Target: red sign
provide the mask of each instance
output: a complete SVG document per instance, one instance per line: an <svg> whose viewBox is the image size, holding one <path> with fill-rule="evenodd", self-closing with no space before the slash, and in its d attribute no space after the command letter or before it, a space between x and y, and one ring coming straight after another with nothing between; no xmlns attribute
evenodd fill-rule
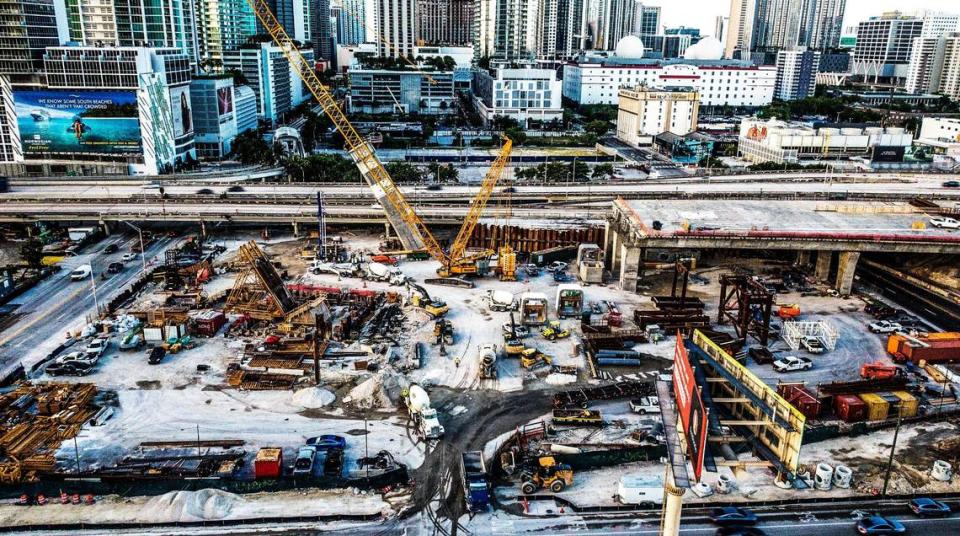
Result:
<svg viewBox="0 0 960 536"><path fill-rule="evenodd" d="M688 448L688 453L693 465L695 479L699 481L702 474L707 435L707 416L683 340L682 336L678 330L674 361L673 376L674 392L684 434Z"/></svg>

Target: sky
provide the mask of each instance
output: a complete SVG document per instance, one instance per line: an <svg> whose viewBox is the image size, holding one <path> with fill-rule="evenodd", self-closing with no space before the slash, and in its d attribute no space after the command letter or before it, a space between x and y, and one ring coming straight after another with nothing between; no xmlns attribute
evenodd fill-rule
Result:
<svg viewBox="0 0 960 536"><path fill-rule="evenodd" d="M658 5L662 7L662 24L668 27L684 26L700 28L702 35L713 35L716 16L729 14L730 0L646 0L641 3L648 5ZM844 28L855 25L860 21L887 11L899 10L906 12L929 10L960 13L960 2L956 0L847 0Z"/></svg>

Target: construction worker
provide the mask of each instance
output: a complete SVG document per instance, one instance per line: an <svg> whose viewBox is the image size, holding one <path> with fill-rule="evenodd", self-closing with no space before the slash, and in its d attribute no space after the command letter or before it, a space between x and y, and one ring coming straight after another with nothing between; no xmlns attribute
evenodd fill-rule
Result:
<svg viewBox="0 0 960 536"><path fill-rule="evenodd" d="M455 359L455 365L458 369L460 364L460 359L461 358L457 357Z"/></svg>

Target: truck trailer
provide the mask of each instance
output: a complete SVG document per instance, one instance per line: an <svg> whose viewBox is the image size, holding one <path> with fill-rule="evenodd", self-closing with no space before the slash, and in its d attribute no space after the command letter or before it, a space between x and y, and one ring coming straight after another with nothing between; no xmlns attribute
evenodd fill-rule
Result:
<svg viewBox="0 0 960 536"><path fill-rule="evenodd" d="M897 362L910 361L918 365L921 361L928 363L936 363L960 361L960 333L950 332L912 336L901 333L894 333L889 336L887 344L887 350Z"/></svg>
<svg viewBox="0 0 960 536"><path fill-rule="evenodd" d="M472 512L486 511L489 504L490 492L489 479L482 451L468 451L461 454L461 474L465 500L468 510Z"/></svg>

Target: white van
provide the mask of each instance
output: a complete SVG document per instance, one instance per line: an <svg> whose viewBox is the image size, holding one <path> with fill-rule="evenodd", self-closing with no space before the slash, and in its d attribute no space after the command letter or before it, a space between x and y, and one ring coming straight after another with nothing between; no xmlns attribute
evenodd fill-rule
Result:
<svg viewBox="0 0 960 536"><path fill-rule="evenodd" d="M87 264L88 265L82 265L73 270L70 274L70 279L74 281L80 281L85 279L91 276L92 270L91 265Z"/></svg>

